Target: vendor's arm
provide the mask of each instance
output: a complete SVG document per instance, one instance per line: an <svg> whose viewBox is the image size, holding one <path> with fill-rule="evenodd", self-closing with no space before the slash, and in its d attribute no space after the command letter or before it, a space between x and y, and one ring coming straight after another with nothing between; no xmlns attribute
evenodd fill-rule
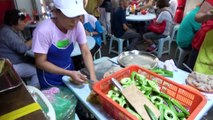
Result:
<svg viewBox="0 0 213 120"><path fill-rule="evenodd" d="M84 62L85 66L88 70L90 75L90 79L95 81L94 82L98 81L97 80L95 73L95 71L92 57L91 53L87 45L88 44L81 44L79 45L82 53L82 55Z"/></svg>
<svg viewBox="0 0 213 120"><path fill-rule="evenodd" d="M202 23L207 21L208 20L213 19L213 4L212 6L213 2L211 5L208 1L204 1L204 2L201 7L199 12L196 14L195 19L196 21Z"/></svg>
<svg viewBox="0 0 213 120"><path fill-rule="evenodd" d="M35 60L37 67L45 71L47 71L51 73L60 74L64 75L71 76L75 83L80 84L84 83L87 79L86 76L77 71L72 71L61 68L55 65L48 61L47 60L47 56L46 54L36 53L35 54Z"/></svg>
<svg viewBox="0 0 213 120"><path fill-rule="evenodd" d="M77 30L76 34L77 38L76 36L77 43L79 44L79 47L81 51L84 62L85 67L88 69L91 81L92 80L94 80L95 83L97 80L95 73L93 61L92 56L89 49L87 45L87 41L86 36L85 34L81 34L85 31L83 26L81 22L80 23L79 21Z"/></svg>

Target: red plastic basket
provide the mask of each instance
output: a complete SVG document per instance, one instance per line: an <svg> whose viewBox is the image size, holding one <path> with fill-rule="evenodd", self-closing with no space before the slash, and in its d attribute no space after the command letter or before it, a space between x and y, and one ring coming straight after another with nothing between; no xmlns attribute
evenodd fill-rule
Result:
<svg viewBox="0 0 213 120"><path fill-rule="evenodd" d="M199 92L188 87L177 83L170 80L151 71L140 67L135 65L131 66L127 67L113 74L108 77L103 79L95 84L93 88L95 92L99 95L99 98L103 108L104 108L107 113L111 115L114 119L119 120L133 120L137 119L136 117L131 114L125 109L105 95L107 94L107 93L110 89L112 84L111 82L111 78L116 78L114 79L120 80L125 77L129 77L132 71L137 71L135 72L142 71L143 76L144 74L148 79L152 80L153 79L157 80L161 92L162 92L177 100L178 101L189 110L190 114L190 116L186 119L189 120L193 120L200 111L203 108L207 101L205 97L200 93Z"/></svg>

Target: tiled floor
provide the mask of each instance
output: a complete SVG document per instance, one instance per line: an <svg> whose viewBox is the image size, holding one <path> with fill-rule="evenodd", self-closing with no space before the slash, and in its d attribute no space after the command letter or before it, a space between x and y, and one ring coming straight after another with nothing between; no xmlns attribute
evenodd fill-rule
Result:
<svg viewBox="0 0 213 120"><path fill-rule="evenodd" d="M169 59L173 59L175 54L175 51L177 46L175 42L173 42L171 46L171 53L170 55L166 54L165 54L159 59L162 61L168 60ZM107 42L108 43L102 46L102 51L101 49L102 53L102 56L113 57L117 56L118 55L113 53L109 54L108 55L109 45L109 40L108 38ZM144 51L146 49L147 45L147 44L142 41L139 41L136 47L139 51L140 50ZM209 111L207 115L203 118L201 119L204 120L213 120L213 106Z"/></svg>

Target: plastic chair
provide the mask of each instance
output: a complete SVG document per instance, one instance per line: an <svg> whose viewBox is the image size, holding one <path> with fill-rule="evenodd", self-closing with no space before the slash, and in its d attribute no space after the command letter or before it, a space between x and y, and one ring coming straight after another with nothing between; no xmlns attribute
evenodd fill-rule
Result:
<svg viewBox="0 0 213 120"><path fill-rule="evenodd" d="M171 42L176 41L176 38L177 32L179 28L180 24L176 24L173 28L171 36Z"/></svg>
<svg viewBox="0 0 213 120"><path fill-rule="evenodd" d="M185 50L179 47L177 47L175 54L174 59L178 68L181 68L182 66L182 62L183 64L184 59L188 54L189 56L190 50Z"/></svg>
<svg viewBox="0 0 213 120"><path fill-rule="evenodd" d="M101 46L94 54L93 59L96 60L97 59L97 55L99 59L100 58L102 57L101 48Z"/></svg>
<svg viewBox="0 0 213 120"><path fill-rule="evenodd" d="M103 30L102 36L103 38L103 42L105 46L107 42L106 39L107 32L105 28L102 26Z"/></svg>
<svg viewBox="0 0 213 120"><path fill-rule="evenodd" d="M122 51L123 53L123 42L126 41L127 41L127 48L129 45L129 40L125 40L120 38L118 38L113 35L112 34L110 41L109 49L108 53L110 54L112 52L118 54L119 55ZM113 42L114 41L118 42L118 51L114 50L113 49L112 45L114 44L112 44Z"/></svg>
<svg viewBox="0 0 213 120"><path fill-rule="evenodd" d="M158 40L158 45L157 46L158 50L153 53L156 53L158 58L161 58L163 56L161 55L166 53L170 54L171 43L171 39L170 36L165 37L167 38L162 38ZM168 42L168 49L164 49L164 43L167 42Z"/></svg>

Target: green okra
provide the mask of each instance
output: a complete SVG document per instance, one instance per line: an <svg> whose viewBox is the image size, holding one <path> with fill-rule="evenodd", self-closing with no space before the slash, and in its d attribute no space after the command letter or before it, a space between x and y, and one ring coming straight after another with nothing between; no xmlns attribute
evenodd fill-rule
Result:
<svg viewBox="0 0 213 120"><path fill-rule="evenodd" d="M137 113L128 107L125 109L140 120L142 120L142 117Z"/></svg>
<svg viewBox="0 0 213 120"><path fill-rule="evenodd" d="M171 110L177 115L177 112L175 108L170 100L165 100Z"/></svg>
<svg viewBox="0 0 213 120"><path fill-rule="evenodd" d="M140 88L140 90L147 91L152 91L152 87L147 87L149 86L142 85Z"/></svg>
<svg viewBox="0 0 213 120"><path fill-rule="evenodd" d="M171 102L183 112L187 115L186 116L187 118L190 114L189 111L176 100L172 98L171 101Z"/></svg>
<svg viewBox="0 0 213 120"><path fill-rule="evenodd" d="M170 96L162 92L159 93L159 94L162 98L170 100L171 99Z"/></svg>
<svg viewBox="0 0 213 120"><path fill-rule="evenodd" d="M188 120L185 118L178 118L181 120Z"/></svg>
<svg viewBox="0 0 213 120"><path fill-rule="evenodd" d="M186 115L182 112L178 112L177 115L177 117L182 118L186 117L184 116Z"/></svg>
<svg viewBox="0 0 213 120"><path fill-rule="evenodd" d="M157 120L157 118L151 109L145 104L144 103L144 107L148 114L151 119L152 120Z"/></svg>
<svg viewBox="0 0 213 120"><path fill-rule="evenodd" d="M161 114L159 120L164 120L164 110L162 105L159 105L159 109Z"/></svg>
<svg viewBox="0 0 213 120"><path fill-rule="evenodd" d="M160 91L157 84L154 82L150 80L148 80L148 84L149 84L151 88L152 86L153 91L158 92L156 93L160 93Z"/></svg>
<svg viewBox="0 0 213 120"><path fill-rule="evenodd" d="M162 68L154 68L150 71L152 71L165 77L173 77L173 72Z"/></svg>

